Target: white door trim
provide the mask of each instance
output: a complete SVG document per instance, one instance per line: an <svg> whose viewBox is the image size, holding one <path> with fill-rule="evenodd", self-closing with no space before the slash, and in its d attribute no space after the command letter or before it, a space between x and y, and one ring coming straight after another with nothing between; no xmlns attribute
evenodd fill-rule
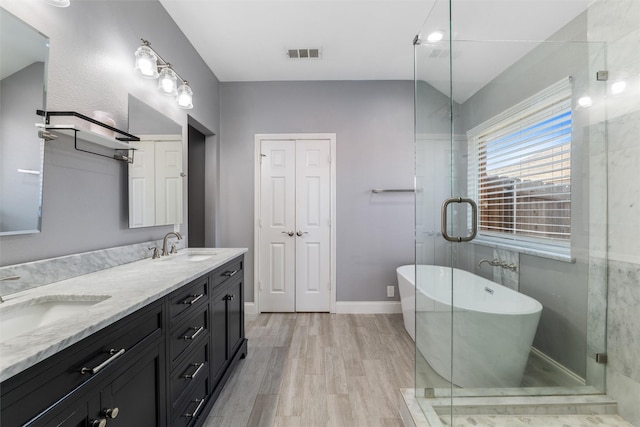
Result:
<svg viewBox="0 0 640 427"><path fill-rule="evenodd" d="M254 282L254 293L255 311L257 314L261 313L259 298L260 226L260 202L261 198L260 167L261 157L260 146L261 140L304 140L309 139L313 140L324 139L329 140L331 148L331 161L330 172L331 176L330 193L330 214L331 226L330 237L331 241L330 248L330 279L331 283L330 302L330 313L336 313L336 301L337 297L336 288L336 133L296 133L294 134L255 134L254 157Z"/></svg>

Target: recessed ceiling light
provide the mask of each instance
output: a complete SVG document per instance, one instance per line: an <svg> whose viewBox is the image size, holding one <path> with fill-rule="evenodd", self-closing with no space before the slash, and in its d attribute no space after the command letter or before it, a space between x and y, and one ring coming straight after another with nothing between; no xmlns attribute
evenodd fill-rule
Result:
<svg viewBox="0 0 640 427"><path fill-rule="evenodd" d="M434 31L427 36L427 41L432 43L437 42L442 40L444 36L444 33L441 31Z"/></svg>
<svg viewBox="0 0 640 427"><path fill-rule="evenodd" d="M611 93L614 95L619 94L625 91L626 87L626 82L622 81L614 82L611 86Z"/></svg>
<svg viewBox="0 0 640 427"><path fill-rule="evenodd" d="M593 104L591 97L587 96L585 96L578 99L578 105L581 107L591 107Z"/></svg>
<svg viewBox="0 0 640 427"><path fill-rule="evenodd" d="M70 4L70 0L40 0L47 4L58 7L68 7Z"/></svg>

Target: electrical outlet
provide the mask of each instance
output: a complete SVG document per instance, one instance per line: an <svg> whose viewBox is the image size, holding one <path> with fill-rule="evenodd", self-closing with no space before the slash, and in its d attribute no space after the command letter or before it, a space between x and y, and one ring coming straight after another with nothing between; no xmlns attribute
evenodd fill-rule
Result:
<svg viewBox="0 0 640 427"><path fill-rule="evenodd" d="M395 286L387 286L387 297L394 297L395 295Z"/></svg>

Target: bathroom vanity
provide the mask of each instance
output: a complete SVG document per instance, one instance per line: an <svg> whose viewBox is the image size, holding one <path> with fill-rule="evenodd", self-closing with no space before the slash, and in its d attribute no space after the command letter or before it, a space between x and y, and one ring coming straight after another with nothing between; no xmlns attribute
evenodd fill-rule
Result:
<svg viewBox="0 0 640 427"><path fill-rule="evenodd" d="M32 426L198 426L202 424L228 378L241 358L247 355L247 342L244 332L244 249L188 250L156 260L147 259L62 281L8 296L0 311L1 316L14 309L26 312L28 305L62 302L83 307L73 314L48 323L30 333L8 338L0 337L1 425L8 427L27 425Z"/></svg>

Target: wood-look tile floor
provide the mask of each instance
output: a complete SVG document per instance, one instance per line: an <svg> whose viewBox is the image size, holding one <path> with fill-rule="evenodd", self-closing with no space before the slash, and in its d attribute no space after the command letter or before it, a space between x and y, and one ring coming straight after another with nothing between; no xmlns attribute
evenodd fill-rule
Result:
<svg viewBox="0 0 640 427"><path fill-rule="evenodd" d="M279 426L384 427L403 426L398 409L398 399L401 388L413 387L413 367L414 343L404 329L401 314L354 315L313 313L272 314L265 313L247 318L246 333L249 343L249 355L238 365L206 420L205 427Z"/></svg>

